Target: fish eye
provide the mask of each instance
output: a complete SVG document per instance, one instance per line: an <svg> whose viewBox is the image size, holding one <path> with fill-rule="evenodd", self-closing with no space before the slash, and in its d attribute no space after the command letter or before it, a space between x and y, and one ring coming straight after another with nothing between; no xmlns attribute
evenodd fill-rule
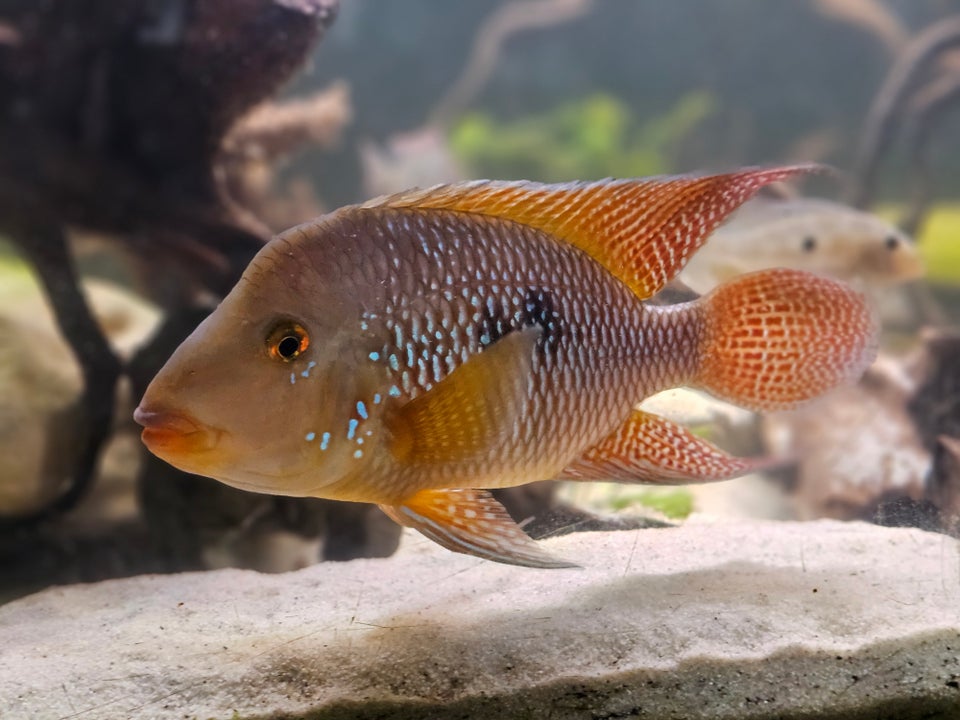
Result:
<svg viewBox="0 0 960 720"><path fill-rule="evenodd" d="M892 235L887 237L885 241L885 245L886 249L892 251L896 249L899 245L899 238Z"/></svg>
<svg viewBox="0 0 960 720"><path fill-rule="evenodd" d="M804 252L812 252L816 247L816 238L812 236L807 236L803 239L801 247Z"/></svg>
<svg viewBox="0 0 960 720"><path fill-rule="evenodd" d="M290 321L284 321L273 328L267 337L267 348L271 358L286 362L290 362L306 351L309 345L309 337L307 332L300 324Z"/></svg>

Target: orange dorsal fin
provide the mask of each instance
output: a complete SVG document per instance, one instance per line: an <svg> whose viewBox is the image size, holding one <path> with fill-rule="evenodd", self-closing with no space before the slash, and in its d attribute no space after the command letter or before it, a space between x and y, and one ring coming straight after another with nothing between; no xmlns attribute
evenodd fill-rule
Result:
<svg viewBox="0 0 960 720"><path fill-rule="evenodd" d="M732 456L678 424L659 416L640 410L634 410L626 423L609 436L588 450L559 475L564 479L666 484L682 484L725 480L783 463L773 458L745 458Z"/></svg>
<svg viewBox="0 0 960 720"><path fill-rule="evenodd" d="M456 211L497 217L539 229L588 253L643 300L654 295L679 273L683 266L725 217L764 185L820 169L818 165L807 164L767 168L747 168L728 173L698 176L688 175L559 184L545 184L526 181L475 181L415 190L371 200L362 207Z"/></svg>
<svg viewBox="0 0 960 720"><path fill-rule="evenodd" d="M433 541L450 550L508 564L542 568L558 568L577 567L570 562L553 557L539 548L535 541L525 534L496 499L487 490L473 489L450 489L446 490L421 490L398 505L380 507L391 519L404 526L414 528Z"/></svg>

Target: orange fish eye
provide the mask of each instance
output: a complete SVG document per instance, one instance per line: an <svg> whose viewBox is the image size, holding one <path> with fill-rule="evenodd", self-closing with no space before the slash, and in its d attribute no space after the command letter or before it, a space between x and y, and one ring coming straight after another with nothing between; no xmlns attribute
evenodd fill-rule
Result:
<svg viewBox="0 0 960 720"><path fill-rule="evenodd" d="M309 346L309 337L307 332L300 324L290 321L284 321L275 327L267 336L267 346L270 357L274 359L289 362L301 355Z"/></svg>

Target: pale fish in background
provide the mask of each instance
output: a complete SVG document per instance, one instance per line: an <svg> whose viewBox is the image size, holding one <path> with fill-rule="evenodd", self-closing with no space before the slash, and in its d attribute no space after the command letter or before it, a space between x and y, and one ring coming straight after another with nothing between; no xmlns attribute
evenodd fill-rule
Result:
<svg viewBox="0 0 960 720"><path fill-rule="evenodd" d="M810 165L719 174L545 185L536 183L477 181L417 190L346 207L283 233L263 248L219 307L185 340L150 384L135 414L149 450L179 468L255 492L377 503L390 517L452 550L503 562L538 567L569 567L541 550L515 523L487 490L554 478L671 484L725 479L755 470L769 460L733 457L674 422L634 407L645 397L682 384L758 411L791 407L859 377L876 355L877 320L863 295L833 280L793 270L770 270L741 277L692 302L668 307L647 304L679 271L724 217L762 186L812 170Z"/></svg>
<svg viewBox="0 0 960 720"><path fill-rule="evenodd" d="M748 201L712 234L704 248L693 257L679 277L680 282L698 293L704 293L740 274L775 267L784 267L809 271L850 282L868 291L919 278L924 272L918 251L911 239L891 224L876 216L836 202L814 198L774 198L759 196Z"/></svg>

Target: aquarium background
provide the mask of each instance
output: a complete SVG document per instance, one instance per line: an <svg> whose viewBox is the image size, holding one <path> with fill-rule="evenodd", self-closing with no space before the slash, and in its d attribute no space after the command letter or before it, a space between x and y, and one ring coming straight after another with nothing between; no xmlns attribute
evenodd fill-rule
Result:
<svg viewBox="0 0 960 720"><path fill-rule="evenodd" d="M344 0L302 25L282 2L245 0L231 17L218 1L127 3L111 17L56 3L0 2L0 92L8 95L0 119L0 212L3 216L0 434L0 598L10 599L52 584L136 574L237 566L280 572L320 561L392 554L400 532L372 508L252 495L171 470L142 452L130 414L152 373L231 285L255 249L272 234L347 203L411 187L471 178L529 179L550 182L664 174L796 161L826 162L840 173L810 178L794 189L873 211L914 235L927 277L889 291L899 305L884 341L884 359L914 383L895 399L853 396L780 432L810 438L806 452L818 454L834 426L858 426L850 406L890 420L858 462L883 490L841 500L839 506L795 505L796 478L785 471L709 507L738 516L862 519L955 532L956 479L949 439L960 435L950 372L960 276L960 117L960 45L955 4L944 0L838 0L629 2L625 0L404 1ZM534 486L504 501L541 536L604 526L590 513L630 515L633 526L678 521L703 510L704 496L689 490ZM769 452L772 441L753 415L701 406L683 409L699 433L742 452ZM899 447L902 432L910 458L890 460L875 448ZM898 490L890 464L909 466L910 481ZM58 322L45 308L52 289L59 291ZM85 298L95 306L100 331L81 312ZM88 283L78 295L72 263ZM824 449L826 468L840 464ZM895 94L897 72L908 78Z"/></svg>
<svg viewBox="0 0 960 720"><path fill-rule="evenodd" d="M0 0L0 718L628 718L952 718L960 716L960 330L960 5L951 0L188 0ZM232 288L255 253L274 235L344 205L418 186L480 178L557 182L707 171L810 160L834 168L766 191L761 201L795 209L805 223L758 235L763 222L735 217L748 231L712 259L728 275L787 237L775 264L829 269L862 246L907 256L905 268L862 278L869 257L843 265L842 277L870 295L882 324L879 358L863 379L801 409L761 416L685 389L663 392L642 404L734 454L776 456L765 471L702 487L537 481L495 495L531 538L583 567L548 571L502 565L448 551L397 525L373 505L249 493L176 470L146 452L132 414L148 384L181 342ZM699 292L681 281L651 302L686 302Z"/></svg>
<svg viewBox="0 0 960 720"><path fill-rule="evenodd" d="M546 165L542 171L555 181L566 168L549 166L551 155L595 143L606 164L594 158L568 168L574 174L647 174L814 155L848 170L852 165L866 113L895 56L913 34L950 13L951 3L937 1L873 3L815 2L796 0L773 4L746 1L722 3L685 1L674 3L569 3L542 7L542 26L527 24L513 33L484 35L499 40L494 60L482 63L483 81L471 85L468 97L458 96L454 114L447 110L445 132L456 140L457 151L472 159L479 150L508 155L495 141L483 146L483 128L508 131L505 144L540 120L553 140L523 151ZM386 6L362 0L344 4L336 27L315 54L315 68L295 82L294 90L319 86L335 78L349 79L356 116L347 136L384 141L395 133L422 127L443 109L462 75L481 28L504 3L478 2L463 6L425 1ZM956 148L947 130L938 134L936 157L946 183ZM530 173L537 164L511 167L488 158L482 170L504 174ZM326 190L345 192L331 202L351 201L345 177ZM898 173L890 172L885 188L890 197L900 190ZM629 164L620 157L632 151L650 154ZM566 22L544 20L568 7Z"/></svg>

